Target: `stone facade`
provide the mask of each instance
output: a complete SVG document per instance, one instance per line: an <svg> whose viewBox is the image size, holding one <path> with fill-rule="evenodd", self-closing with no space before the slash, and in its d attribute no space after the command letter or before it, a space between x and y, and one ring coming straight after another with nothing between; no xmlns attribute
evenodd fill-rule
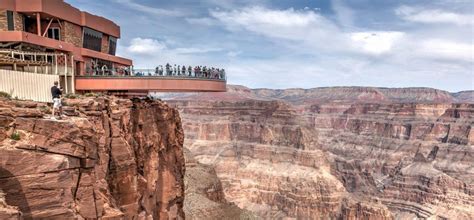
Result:
<svg viewBox="0 0 474 220"><path fill-rule="evenodd" d="M102 40L101 52L104 53L108 53L109 51L109 36L105 34L104 33Z"/></svg>
<svg viewBox="0 0 474 220"><path fill-rule="evenodd" d="M17 31L23 31L24 29L24 15L20 14L16 12L13 12L14 22L14 30Z"/></svg>
<svg viewBox="0 0 474 220"><path fill-rule="evenodd" d="M65 21L63 23L63 29L61 32L61 39L66 42L71 43L75 46L78 47L82 47L82 28L79 26L69 22Z"/></svg>
<svg viewBox="0 0 474 220"><path fill-rule="evenodd" d="M23 21L24 17L23 15L16 12L13 12L14 24L14 30L17 31L23 31L24 23ZM6 31L8 30L7 11L8 10L2 9L0 11L0 31Z"/></svg>
<svg viewBox="0 0 474 220"><path fill-rule="evenodd" d="M0 9L0 31L6 31L8 28L7 17L6 10L2 9Z"/></svg>

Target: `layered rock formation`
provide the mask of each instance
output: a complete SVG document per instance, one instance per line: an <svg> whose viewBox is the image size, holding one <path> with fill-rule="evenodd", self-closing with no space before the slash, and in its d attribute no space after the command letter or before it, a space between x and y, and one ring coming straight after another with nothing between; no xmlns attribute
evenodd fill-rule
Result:
<svg viewBox="0 0 474 220"><path fill-rule="evenodd" d="M141 100L125 100L103 97L94 99L88 98L67 100L65 109L69 117L62 120L52 120L46 118L48 107L37 103L0 100L0 219L144 219L183 219L184 181L185 162L182 148L184 136L178 112L159 101Z"/></svg>
<svg viewBox="0 0 474 220"><path fill-rule="evenodd" d="M230 92L218 94L195 94L168 96L168 103L180 109L186 136L185 144L195 156L196 160L215 169L220 180L227 200L266 219L287 218L309 219L322 218L361 219L392 219L421 218L474 219L474 105L460 102L450 93L429 89L328 88L307 91L303 90L276 91L268 90L251 90L241 87L231 87Z"/></svg>
<svg viewBox="0 0 474 220"><path fill-rule="evenodd" d="M241 209L234 204L228 202L225 198L224 192L220 181L214 169L208 165L202 164L195 160L191 152L185 150L186 165L185 188L186 186L185 196L186 194L184 208L186 215L186 219L234 219L238 220L243 219L256 219L256 216Z"/></svg>

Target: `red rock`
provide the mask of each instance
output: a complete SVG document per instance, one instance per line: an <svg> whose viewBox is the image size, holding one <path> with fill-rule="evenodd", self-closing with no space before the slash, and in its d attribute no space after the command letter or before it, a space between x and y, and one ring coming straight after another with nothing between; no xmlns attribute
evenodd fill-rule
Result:
<svg viewBox="0 0 474 220"><path fill-rule="evenodd" d="M232 89L224 94L196 94L176 96L167 102L180 109L184 129L187 139L185 144L195 156L196 160L214 169L221 183L226 200L265 219L291 218L304 219L356 219L429 218L474 219L474 174L472 170L474 133L472 127L474 123L474 104L457 103L456 97L447 92L431 89L343 88L268 90ZM213 207L209 207L209 216L216 212Z"/></svg>
<svg viewBox="0 0 474 220"><path fill-rule="evenodd" d="M74 107L75 116L59 120L44 119L35 114L40 111L31 103L23 104L19 101L14 105L8 102L0 102L3 107L0 111L1 121L0 138L0 189L5 193L0 199L0 219L16 218L20 215L25 218L92 219L134 219L141 218L164 219L184 219L183 205L184 195L184 159L182 148L184 137L178 112L159 102L144 100L127 101L105 97L107 98L66 100L70 109ZM20 140L14 142L8 138L8 131L20 132ZM1 204L4 199L6 205Z"/></svg>

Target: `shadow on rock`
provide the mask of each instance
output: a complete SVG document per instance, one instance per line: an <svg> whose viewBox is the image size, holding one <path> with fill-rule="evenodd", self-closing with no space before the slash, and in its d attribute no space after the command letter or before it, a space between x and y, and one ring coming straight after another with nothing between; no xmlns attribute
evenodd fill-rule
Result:
<svg viewBox="0 0 474 220"><path fill-rule="evenodd" d="M0 190L5 193L5 200L8 205L18 207L23 215L23 219L31 219L31 210L22 188L21 184L13 174L9 171L1 167L0 168Z"/></svg>

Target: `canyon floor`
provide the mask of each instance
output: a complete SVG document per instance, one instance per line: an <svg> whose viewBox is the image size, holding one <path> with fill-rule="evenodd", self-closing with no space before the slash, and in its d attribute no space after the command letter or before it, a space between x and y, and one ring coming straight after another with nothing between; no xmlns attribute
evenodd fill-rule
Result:
<svg viewBox="0 0 474 220"><path fill-rule="evenodd" d="M290 89L286 90L250 89L240 86L229 86L227 93L156 94L180 111L184 131L187 163L185 211L188 219L474 219L474 91L454 93L426 88L391 89L385 88L343 87L308 89Z"/></svg>

